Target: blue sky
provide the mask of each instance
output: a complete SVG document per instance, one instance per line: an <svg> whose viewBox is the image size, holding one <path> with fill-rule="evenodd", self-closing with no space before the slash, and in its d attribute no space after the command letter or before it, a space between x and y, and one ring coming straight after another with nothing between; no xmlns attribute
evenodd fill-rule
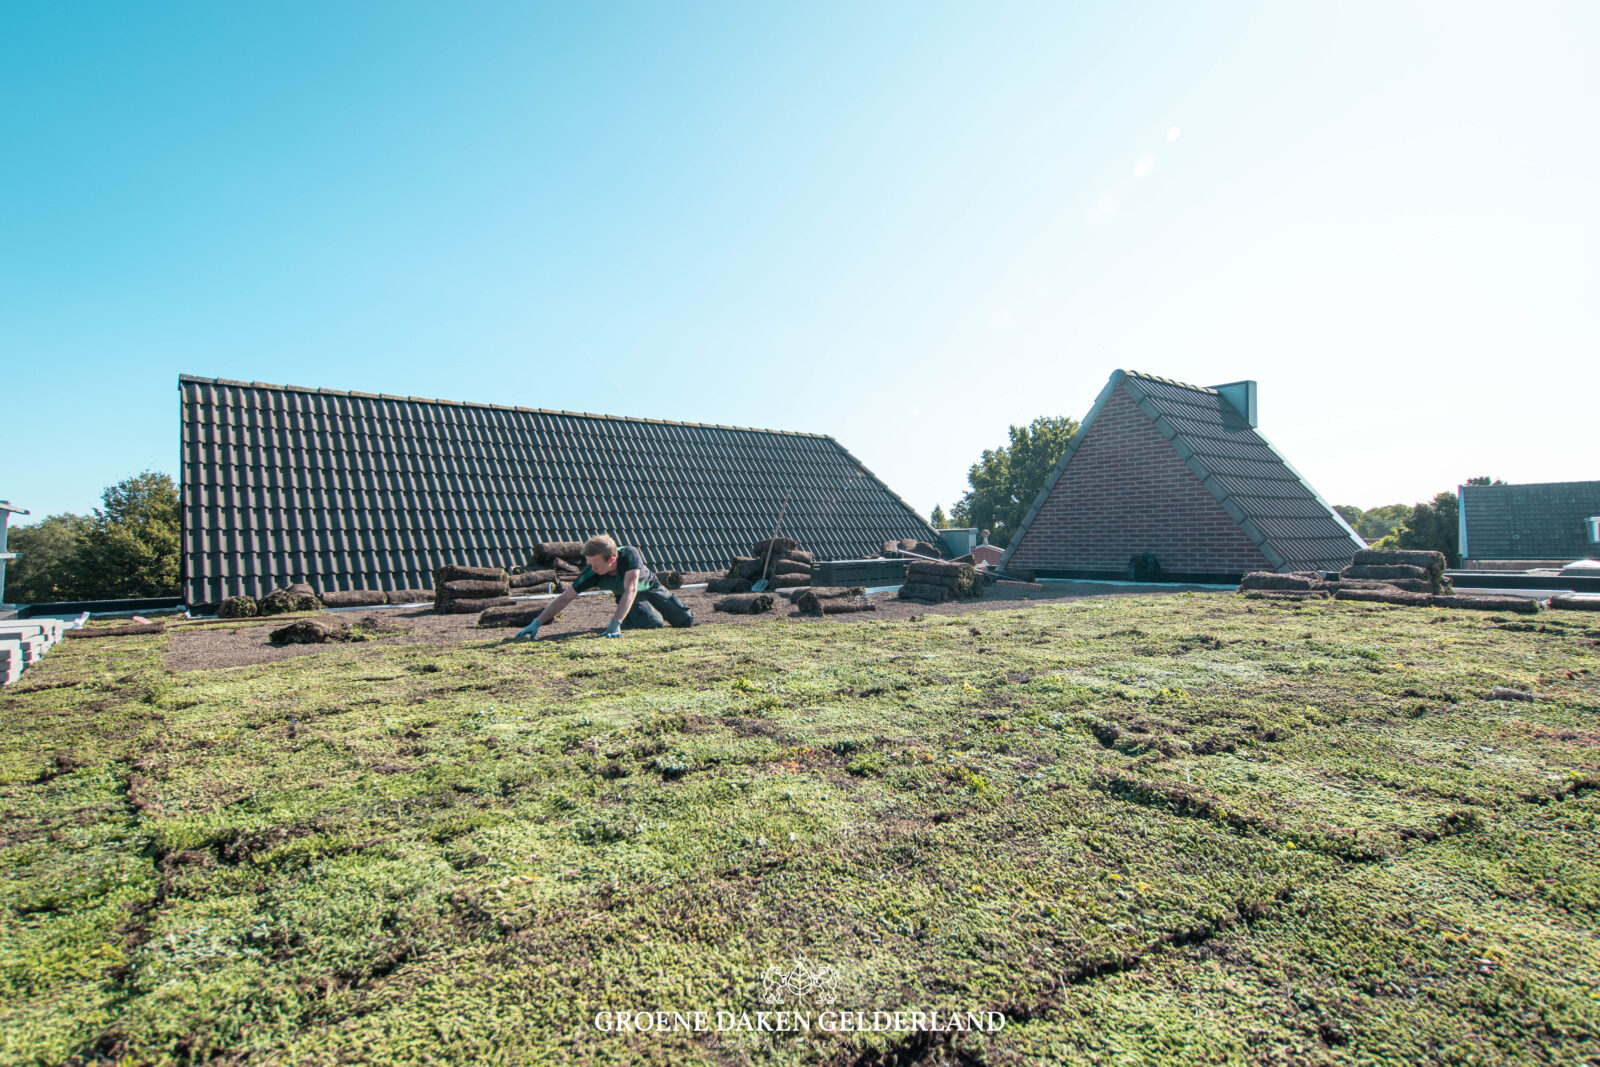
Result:
<svg viewBox="0 0 1600 1067"><path fill-rule="evenodd" d="M1037 415L1083 415L1112 369L1127 367L1203 384L1257 378L1263 431L1329 500L1365 506L1421 499L1477 473L1526 482L1600 477L1592 418L1600 381L1599 4L717 4L39 4L2 0L0 41L0 431L11 445L0 494L41 514L93 507L104 486L146 467L178 473L178 373L454 399L831 433L919 509L957 499L976 456Z"/></svg>

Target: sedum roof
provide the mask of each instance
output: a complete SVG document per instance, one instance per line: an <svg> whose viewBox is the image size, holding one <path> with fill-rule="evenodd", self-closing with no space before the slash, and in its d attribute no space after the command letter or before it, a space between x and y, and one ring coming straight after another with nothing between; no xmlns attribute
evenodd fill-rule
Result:
<svg viewBox="0 0 1600 1067"><path fill-rule="evenodd" d="M792 493L782 530L825 559L873 555L887 538L932 538L928 524L833 438L821 435L252 383L181 376L184 595L193 604L243 592L257 594L292 581L308 581L320 590L428 588L439 564L504 565L524 563L536 541L579 540L602 531L641 548L651 566L692 570L716 569L771 532L786 493Z"/></svg>

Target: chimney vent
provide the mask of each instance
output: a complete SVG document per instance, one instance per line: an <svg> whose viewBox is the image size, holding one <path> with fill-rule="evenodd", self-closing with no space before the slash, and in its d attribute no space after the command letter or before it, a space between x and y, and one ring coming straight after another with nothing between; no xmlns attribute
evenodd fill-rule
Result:
<svg viewBox="0 0 1600 1067"><path fill-rule="evenodd" d="M1257 382L1253 380L1246 380L1212 387L1228 401L1251 428L1257 427Z"/></svg>

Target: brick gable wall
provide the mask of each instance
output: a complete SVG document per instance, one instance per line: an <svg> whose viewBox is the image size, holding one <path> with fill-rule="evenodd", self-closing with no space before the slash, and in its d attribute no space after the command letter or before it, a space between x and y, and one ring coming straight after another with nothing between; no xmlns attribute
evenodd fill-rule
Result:
<svg viewBox="0 0 1600 1067"><path fill-rule="evenodd" d="M1167 573L1224 574L1272 568L1260 550L1245 534L1120 386L1106 402L1011 558L1010 568L1125 572L1131 555L1151 551Z"/></svg>

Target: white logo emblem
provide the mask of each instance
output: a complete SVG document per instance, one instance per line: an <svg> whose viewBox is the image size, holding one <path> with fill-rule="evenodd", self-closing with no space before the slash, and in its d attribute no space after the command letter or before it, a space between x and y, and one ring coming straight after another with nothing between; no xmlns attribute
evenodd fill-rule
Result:
<svg viewBox="0 0 1600 1067"><path fill-rule="evenodd" d="M763 974L764 993L763 1000L769 1004L780 1004L790 997L798 1001L809 998L818 1004L833 1004L838 998L836 986L838 970L832 965L815 965L803 956L795 956L786 970L775 965L769 966Z"/></svg>

